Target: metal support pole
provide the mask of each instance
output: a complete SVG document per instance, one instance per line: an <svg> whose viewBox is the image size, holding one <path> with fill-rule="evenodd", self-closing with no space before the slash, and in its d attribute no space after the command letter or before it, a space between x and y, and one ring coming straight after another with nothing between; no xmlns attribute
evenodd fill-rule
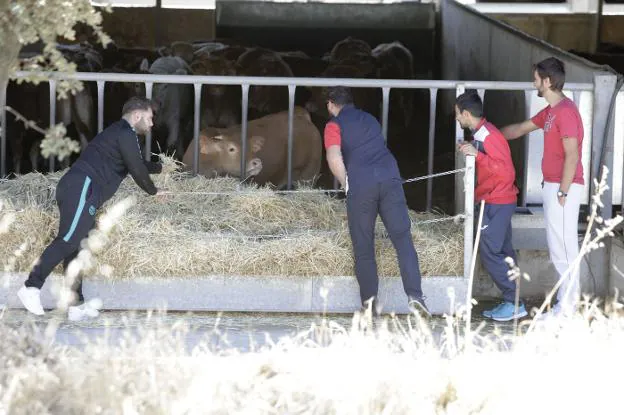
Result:
<svg viewBox="0 0 624 415"><path fill-rule="evenodd" d="M151 131L146 134L145 141L145 159L149 161L151 157L151 153L152 137ZM151 82L145 82L146 94L146 98L151 100L152 99L153 87L153 83Z"/></svg>
<svg viewBox="0 0 624 415"><path fill-rule="evenodd" d="M382 87L382 95L383 99L382 104L382 130L385 142L387 142L388 136L388 125L389 105L389 101L390 87Z"/></svg>
<svg viewBox="0 0 624 415"><path fill-rule="evenodd" d="M597 0L597 12L595 16L595 39L594 37L595 42L593 46L593 52L595 53L599 51L601 42L601 29L602 25L603 5L603 0Z"/></svg>
<svg viewBox="0 0 624 415"><path fill-rule="evenodd" d="M289 99L288 118L288 151L287 166L288 170L287 181L287 189L290 190L292 189L292 163L293 141L293 124L295 96L296 85L289 85L288 88Z"/></svg>
<svg viewBox="0 0 624 415"><path fill-rule="evenodd" d="M530 138L528 134L524 139L523 144L523 148L524 156L522 186L521 196L521 200L520 207L527 207L527 200L529 177L529 155L530 149L529 142ZM532 90L524 90L525 98L525 119L530 119L531 115L531 106L532 96L535 92Z"/></svg>
<svg viewBox="0 0 624 415"><path fill-rule="evenodd" d="M614 94L619 92L615 90L617 83L617 76L611 73L605 72L594 75L594 96L592 117L591 151L593 155L590 166L583 166L590 169L589 191L589 204L596 191L594 180L599 181L604 167L610 169L607 178L607 189L603 194L601 198L603 205L599 210L599 214L605 219L611 218L613 214L612 203L614 141L614 124L613 119L615 111L611 112L611 102ZM609 278L611 271L610 259L612 238L605 238L603 241L605 245L603 249L595 250L589 254L589 263L593 274L596 278L594 295L602 296L608 294ZM593 287L593 282L583 282L588 275L581 273L584 277L581 282L581 286Z"/></svg>
<svg viewBox="0 0 624 415"><path fill-rule="evenodd" d="M437 109L437 96L438 88L430 88L430 107L429 128L428 161L428 175L434 174L433 173L434 153L435 139L436 107ZM427 211L431 211L432 207L432 188L433 180L431 177L427 179L427 198L426 207Z"/></svg>
<svg viewBox="0 0 624 415"><path fill-rule="evenodd" d="M49 100L50 107L49 120L49 127L55 126L56 122L56 81L50 78L49 85L49 89L50 93ZM52 173L55 169L55 161L54 156L50 156L49 161L49 169Z"/></svg>
<svg viewBox="0 0 624 415"><path fill-rule="evenodd" d="M99 134L103 129L104 111L104 95L105 81L97 81L97 92L98 96L97 100L98 104L98 121L97 130Z"/></svg>
<svg viewBox="0 0 624 415"><path fill-rule="evenodd" d="M461 213L464 208L464 200L465 196L464 192L465 186L463 179L461 175L455 175L455 214ZM455 156L455 168L457 169L465 167L465 161L466 157L462 154L454 150ZM459 122L456 122L456 131L455 144L464 140L464 132ZM456 97L457 97L465 92L465 87L462 83L456 86Z"/></svg>
<svg viewBox="0 0 624 415"><path fill-rule="evenodd" d="M0 98L1 96L0 105L0 178L4 178L7 174L7 168L6 164L7 158L7 147L6 143L7 137L7 127L6 104L6 96L8 88L8 82L4 91L0 91Z"/></svg>
<svg viewBox="0 0 624 415"><path fill-rule="evenodd" d="M473 244L474 222L474 194L475 172L475 156L466 156L465 159L466 160L465 164L466 170L464 174L463 180L465 184L464 188L465 192L464 207L465 220L464 223L464 277L469 278L471 270L471 262L473 253L473 249L478 249ZM461 175L457 175L456 177L461 177Z"/></svg>
<svg viewBox="0 0 624 415"><path fill-rule="evenodd" d="M242 101L241 136L241 163L240 168L241 174L241 178L245 180L246 170L246 164L247 138L248 116L248 105L250 84L242 84Z"/></svg>
<svg viewBox="0 0 624 415"><path fill-rule="evenodd" d="M200 113L201 97L202 85L198 83L193 84L194 88L194 128L193 141L194 145L193 152L193 174L196 175L198 174L199 164L199 143L200 121Z"/></svg>
<svg viewBox="0 0 624 415"><path fill-rule="evenodd" d="M581 93L583 91L573 91L573 100L577 107L578 107L580 103L580 99Z"/></svg>
<svg viewBox="0 0 624 415"><path fill-rule="evenodd" d="M484 99L485 89L477 89L477 93L481 99L482 101L483 103L484 101Z"/></svg>

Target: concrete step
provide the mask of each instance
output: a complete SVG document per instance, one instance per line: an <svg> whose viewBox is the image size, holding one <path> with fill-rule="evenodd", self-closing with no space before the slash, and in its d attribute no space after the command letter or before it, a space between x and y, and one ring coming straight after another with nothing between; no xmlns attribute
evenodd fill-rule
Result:
<svg viewBox="0 0 624 415"><path fill-rule="evenodd" d="M105 310L137 310L164 309L172 311L239 311L272 312L310 312L351 313L360 308L359 291L355 277L276 277L254 276L207 276L182 278L150 278L146 277L114 280L102 277L86 278L83 284L83 291L86 299L97 297L101 299ZM422 284L427 304L431 312L439 315L450 312L465 303L467 292L467 279L460 277L424 277ZM379 300L386 312L408 313L407 300L400 277L380 278ZM9 308L22 308L16 294L26 278L26 274L5 274L0 277L0 304L4 304ZM42 289L42 301L44 308L51 309L56 307L56 300L52 293L62 280L63 276L51 275ZM449 289L453 294L453 298L449 297Z"/></svg>

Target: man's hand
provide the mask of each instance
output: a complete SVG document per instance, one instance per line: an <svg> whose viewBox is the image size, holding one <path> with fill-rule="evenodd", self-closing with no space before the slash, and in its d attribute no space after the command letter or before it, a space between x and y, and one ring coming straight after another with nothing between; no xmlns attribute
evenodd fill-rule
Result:
<svg viewBox="0 0 624 415"><path fill-rule="evenodd" d="M478 152L476 148L470 143L466 142L460 142L458 143L457 144L457 149L465 155L477 156Z"/></svg>
<svg viewBox="0 0 624 415"><path fill-rule="evenodd" d="M564 196L558 196L558 201L561 206L564 207L566 201L566 197Z"/></svg>

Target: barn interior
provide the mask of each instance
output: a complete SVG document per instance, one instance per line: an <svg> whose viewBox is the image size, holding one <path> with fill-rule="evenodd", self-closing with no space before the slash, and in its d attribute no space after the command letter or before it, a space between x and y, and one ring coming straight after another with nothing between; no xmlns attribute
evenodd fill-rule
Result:
<svg viewBox="0 0 624 415"><path fill-rule="evenodd" d="M277 52L301 52L319 62L339 42L349 37L364 40L373 50L377 45L399 41L411 52L413 59L413 77L417 79L440 79L437 54L436 7L433 3L358 4L294 3L243 1L217 2L215 10L138 7L115 7L111 13L104 13L103 28L118 48L146 48L157 50L174 42L193 42L220 41L224 43L271 49ZM388 131L388 146L398 160L402 175L406 178L426 174L430 99L428 90L391 90ZM411 209L425 210L425 201L421 194L426 190L426 182L411 184L406 191ZM441 161L436 164L436 169L442 170L452 168L452 139L439 141L450 145L435 147ZM109 105L110 91L115 85L109 84L105 96L105 126L118 116L118 102ZM406 117L396 102L396 94L413 94L411 115ZM447 201L448 190L440 189L435 205L444 210L449 210L453 201ZM293 70L295 76L321 76L304 63ZM320 182L323 187L331 187L334 183L325 164ZM381 89L370 91L377 94L378 100L373 107L376 116L381 122ZM299 87L297 93L297 105L303 105L309 92ZM321 132L327 118L313 115L313 120ZM28 168L29 161L25 155L22 165ZM47 107L40 112L47 116ZM46 88L39 93L45 96ZM88 35L83 34L82 39L88 39ZM95 83L89 86L95 91Z"/></svg>
<svg viewBox="0 0 624 415"><path fill-rule="evenodd" d="M398 41L411 52L413 59L413 78L418 79L451 79L442 70L443 53L441 43L442 26L440 8L436 3L405 2L384 4L248 1L216 1L211 9L195 9L156 7L114 7L111 13L104 13L103 28L118 48L144 48L153 50L157 56L158 51L174 42L218 42L264 48L283 53L302 53L316 61L321 60L339 42L349 37L363 40L373 48L380 44ZM388 132L388 146L397 158L403 177L408 178L427 174L427 164L430 98L428 90L391 90ZM451 170L454 166L455 125L452 112L447 108L448 98L442 97L449 91L440 91L438 95L435 128L434 171ZM453 201L450 197L454 184L451 178L437 178L433 191L433 206L445 212L453 212ZM553 28L571 27L559 20L540 32L577 49L591 60L595 55L587 52L588 46L573 40L584 36L571 36ZM410 208L420 211L425 209L426 182L417 182L404 186ZM463 79L471 70L478 76L470 75L470 79L495 79L486 72L481 74L475 66L474 46L461 64L468 67L467 73L459 73L452 79ZM492 15L497 19L520 25L525 30L537 36L536 20L520 15L515 19L499 13ZM112 101L110 90L120 86L108 84L105 101L105 126L117 117L120 103ZM523 186L524 154L523 148L513 148L514 160L518 170L519 186ZM486 109L496 109L501 100L507 100L509 95L487 90ZM412 92L413 98L409 116L397 106L396 95ZM604 21L603 32L610 33L618 20L609 15ZM320 76L304 64L294 76ZM297 88L297 105L303 105L309 92L303 88ZM324 188L333 186L326 164L321 182ZM313 120L321 132L326 121L326 117L313 115ZM381 94L378 88L375 116L381 121ZM505 114L493 114L494 121L507 122L514 121ZM47 115L46 98L40 98L41 113ZM477 29L463 33L467 39L477 36ZM25 154L22 163L28 169L29 160ZM74 126L69 127L70 134L77 135ZM548 22L554 22L558 17L550 15ZM48 92L44 85L40 97ZM89 39L85 33L79 40ZM518 101L517 105L520 109L524 104ZM90 89L95 90L95 83L91 84ZM547 24L542 18L542 27ZM13 168L9 160L9 171Z"/></svg>

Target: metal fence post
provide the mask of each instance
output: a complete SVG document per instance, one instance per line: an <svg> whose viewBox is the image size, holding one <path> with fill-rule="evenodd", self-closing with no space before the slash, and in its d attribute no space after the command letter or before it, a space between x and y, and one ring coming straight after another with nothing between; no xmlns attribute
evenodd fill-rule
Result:
<svg viewBox="0 0 624 415"><path fill-rule="evenodd" d="M50 78L49 83L49 105L50 109L49 118L49 128L53 127L56 123L56 80ZM52 173L55 169L55 160L54 156L50 156L49 161L49 169Z"/></svg>
<svg viewBox="0 0 624 415"><path fill-rule="evenodd" d="M464 223L464 277L469 279L473 249L478 249L473 244L474 222L474 194L475 172L475 156L465 156L465 165L466 171L464 172L463 179L464 184L463 189L465 190L464 207L465 220ZM457 175L457 177L461 177L463 175Z"/></svg>
<svg viewBox="0 0 624 415"><path fill-rule="evenodd" d="M98 108L97 129L98 134L103 130L104 108L104 95L105 81L97 81L97 98Z"/></svg>
<svg viewBox="0 0 624 415"><path fill-rule="evenodd" d="M522 188L521 199L521 206L526 208L527 204L528 187L529 179L529 155L530 149L529 142L530 138L528 134L523 140L523 144L524 154L523 158L524 162L523 169ZM525 98L525 119L530 119L531 115L531 102L533 93L533 90L524 90Z"/></svg>
<svg viewBox="0 0 624 415"><path fill-rule="evenodd" d="M145 141L145 156L144 156L146 160L150 160L151 158L151 152L152 136L151 131L146 134ZM146 98L151 100L152 99L153 89L153 83L151 82L145 82L146 94Z"/></svg>
<svg viewBox="0 0 624 415"><path fill-rule="evenodd" d="M461 213L464 209L464 182L461 175L455 175L455 214ZM465 167L465 156L454 149L455 157L455 168L457 169ZM464 140L464 132L460 124L456 120L456 125L455 144ZM457 97L465 92L465 86L459 83L456 87L456 97ZM455 114L454 109L454 103L453 106L453 114Z"/></svg>
<svg viewBox="0 0 624 415"><path fill-rule="evenodd" d="M385 142L387 142L388 138L388 128L389 106L389 101L390 87L383 87L382 90L382 130Z"/></svg>
<svg viewBox="0 0 624 415"><path fill-rule="evenodd" d="M433 174L435 139L436 111L437 107L437 96L438 88L429 88L430 96L429 133L428 154L428 176ZM431 212L432 204L432 190L433 180L431 177L427 179L427 191L426 210Z"/></svg>
<svg viewBox="0 0 624 415"><path fill-rule="evenodd" d="M242 179L245 179L246 171L246 163L247 139L248 113L248 108L249 94L250 84L241 84L242 92L242 102L241 109L242 113L241 124L241 163L240 167L241 175Z"/></svg>
<svg viewBox="0 0 624 415"><path fill-rule="evenodd" d="M194 145L193 154L193 174L196 175L198 174L199 164L199 142L200 120L201 93L202 89L202 84L194 83L194 126L193 141Z"/></svg>
<svg viewBox="0 0 624 415"><path fill-rule="evenodd" d="M4 91L0 91L0 97L3 97L0 101L0 178L6 177L7 173L7 169L6 165L7 159L7 146L6 142L7 138L7 127L6 104L6 96L8 89L8 82Z"/></svg>
<svg viewBox="0 0 624 415"><path fill-rule="evenodd" d="M287 168L288 169L287 176L287 189L290 190L292 189L292 163L293 141L293 124L295 96L296 85L288 85L289 102L288 117L288 145Z"/></svg>

